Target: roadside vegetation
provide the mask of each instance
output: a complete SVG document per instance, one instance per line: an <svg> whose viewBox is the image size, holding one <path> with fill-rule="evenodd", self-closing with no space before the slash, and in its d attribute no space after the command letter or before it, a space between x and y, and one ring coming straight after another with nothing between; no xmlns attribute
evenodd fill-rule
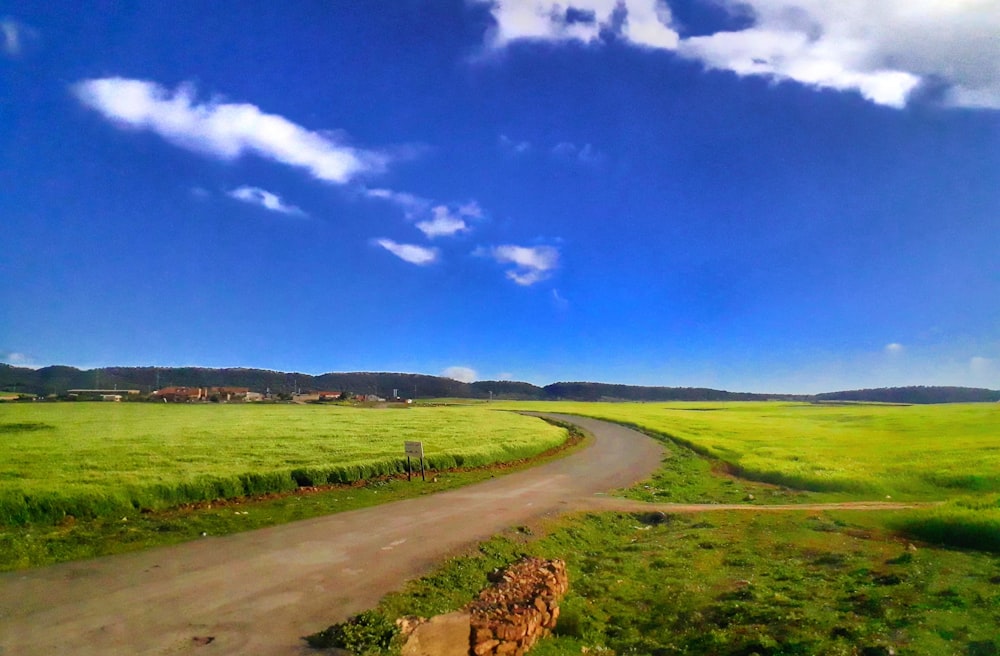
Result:
<svg viewBox="0 0 1000 656"><path fill-rule="evenodd" d="M533 529L522 528L481 544L475 552L447 561L436 573L408 584L403 591L389 595L365 617L382 625L404 615L428 616L461 608L489 583L488 574L525 554L566 559L571 581L554 636L539 643L531 653L543 656L574 654L639 655L712 654L718 656L783 656L821 654L837 656L942 655L992 656L1000 650L996 629L1000 624L1000 560L988 554L914 545L879 527L892 513L811 512L749 513L720 511L689 514L639 514L607 513L566 517ZM397 652L359 641L353 645L359 653L388 654Z"/></svg>

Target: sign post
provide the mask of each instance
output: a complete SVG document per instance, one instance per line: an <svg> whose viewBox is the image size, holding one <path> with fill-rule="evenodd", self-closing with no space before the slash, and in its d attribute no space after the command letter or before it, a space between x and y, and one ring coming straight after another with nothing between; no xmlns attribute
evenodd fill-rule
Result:
<svg viewBox="0 0 1000 656"><path fill-rule="evenodd" d="M407 461L407 467L408 481L412 481L412 471L411 458L418 458L420 462L420 468L422 480L426 482L424 466L424 455L422 442L416 441L405 441L404 444Z"/></svg>

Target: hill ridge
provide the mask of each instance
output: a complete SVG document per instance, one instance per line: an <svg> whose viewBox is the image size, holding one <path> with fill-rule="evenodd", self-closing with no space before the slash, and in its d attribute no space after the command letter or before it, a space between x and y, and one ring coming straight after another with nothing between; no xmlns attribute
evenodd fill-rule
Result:
<svg viewBox="0 0 1000 656"><path fill-rule="evenodd" d="M957 402L1000 402L1000 391L956 386L913 386L848 390L816 394L777 394L738 392L701 387L645 386L579 381L553 383L542 387L525 382L507 380L464 382L449 378L424 374L395 372L329 372L317 375L246 367L104 367L84 370L62 364L33 369L0 362L0 389L39 395L62 394L71 389L137 389L144 394L166 386L238 386L261 392L288 393L299 391L342 391L389 396L395 391L401 398L451 398L525 400L620 401L750 401L773 400L817 402L873 402L918 404Z"/></svg>

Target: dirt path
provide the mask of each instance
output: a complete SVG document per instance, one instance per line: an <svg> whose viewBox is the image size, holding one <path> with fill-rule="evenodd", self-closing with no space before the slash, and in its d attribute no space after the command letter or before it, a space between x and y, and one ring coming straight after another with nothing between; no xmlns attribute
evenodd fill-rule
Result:
<svg viewBox="0 0 1000 656"><path fill-rule="evenodd" d="M597 438L592 445L558 461L458 490L251 532L146 551L0 575L0 656L28 654L245 654L286 656L313 653L299 638L375 604L383 595L433 568L442 558L510 527L544 516L577 509L612 510L659 509L672 512L748 507L652 505L598 495L646 479L659 465L665 450L649 437L623 427L587 418L549 415L579 425ZM797 511L819 506L789 506ZM780 508L753 505L755 510ZM867 504L873 508L885 508L887 504Z"/></svg>

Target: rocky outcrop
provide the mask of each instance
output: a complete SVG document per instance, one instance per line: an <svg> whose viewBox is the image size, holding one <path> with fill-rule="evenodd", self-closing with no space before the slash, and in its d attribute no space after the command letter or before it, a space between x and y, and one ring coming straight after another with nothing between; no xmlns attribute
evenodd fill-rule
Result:
<svg viewBox="0 0 1000 656"><path fill-rule="evenodd" d="M462 611L429 619L410 617L397 620L401 633L409 637L402 650L403 656L522 656L541 638L555 628L559 613L558 603L568 589L568 579L564 561L526 557L499 573L494 584L480 593L479 597Z"/></svg>
<svg viewBox="0 0 1000 656"><path fill-rule="evenodd" d="M503 655L522 656L542 637L548 634L555 627L559 614L558 603L569 587L565 563L561 560L546 560L530 557L521 560L506 569L496 584L482 591L479 598L468 607L471 617L471 649L474 656Z"/></svg>

